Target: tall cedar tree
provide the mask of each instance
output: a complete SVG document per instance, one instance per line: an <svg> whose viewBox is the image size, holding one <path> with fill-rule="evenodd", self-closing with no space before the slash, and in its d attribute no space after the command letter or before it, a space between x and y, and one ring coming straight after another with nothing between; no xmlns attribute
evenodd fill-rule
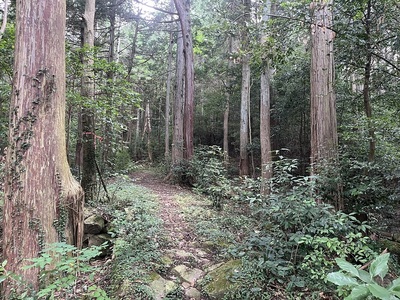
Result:
<svg viewBox="0 0 400 300"><path fill-rule="evenodd" d="M7 153L3 226L3 258L8 261L7 270L21 275L23 280L31 284L34 289L39 289L38 268L22 269L29 263L29 259L36 257L47 244L63 240L81 247L82 241L82 228L83 192L78 183L73 179L67 161L65 135L65 34L66 6L65 1L42 0L21 1L16 1L16 34L13 87L12 92L9 134L9 145ZM8 300L13 289L18 294L23 293L21 285L7 280L3 287L3 297Z"/></svg>

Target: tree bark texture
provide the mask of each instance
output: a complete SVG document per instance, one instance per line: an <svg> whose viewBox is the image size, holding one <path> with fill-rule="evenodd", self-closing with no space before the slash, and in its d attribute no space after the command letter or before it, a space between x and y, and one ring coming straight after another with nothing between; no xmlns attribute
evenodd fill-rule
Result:
<svg viewBox="0 0 400 300"><path fill-rule="evenodd" d="M310 84L311 112L311 164L312 174L323 174L335 181L337 186L332 186L333 191L328 196L331 203L338 210L342 210L344 206L342 195L342 187L340 183L340 176L336 165L338 160L338 141L336 111L336 101L334 89L334 58L333 47L334 33L331 29L333 16L332 9L333 0L320 0L312 2L311 7L313 14L314 22L311 28L311 65Z"/></svg>
<svg viewBox="0 0 400 300"><path fill-rule="evenodd" d="M184 155L184 135L183 130L184 106L184 97L185 93L184 86L184 74L185 70L183 52L183 40L180 34L177 41L177 56L176 79L176 89L174 107L174 129L173 133L172 154L172 165L178 164L183 161Z"/></svg>
<svg viewBox="0 0 400 300"><path fill-rule="evenodd" d="M261 194L265 195L269 194L269 187L268 183L272 177L272 162L270 128L270 108L271 104L270 83L271 72L270 67L270 59L266 58L264 62L265 66L263 72L261 73L260 84L260 136L261 158ZM272 5L270 1L265 2L265 10L263 18L263 22L268 22L270 14L272 10ZM267 34L265 32L261 38L261 43L264 44L266 43Z"/></svg>
<svg viewBox="0 0 400 300"><path fill-rule="evenodd" d="M272 162L270 130L270 105L271 101L270 92L270 81L271 71L268 63L267 63L264 70L261 75L261 89L260 112L260 136L261 158L261 193L265 195L269 193L268 183L272 176Z"/></svg>
<svg viewBox="0 0 400 300"><path fill-rule="evenodd" d="M247 150L249 142L249 115L250 93L250 54L248 53L249 43L249 35L247 27L247 23L251 23L251 18L250 14L251 8L251 0L243 0L243 13L241 39L242 47L242 51L245 53L242 58L242 73L241 96L240 130L240 150L239 173L242 177L250 174L249 165L249 161L248 150Z"/></svg>
<svg viewBox="0 0 400 300"><path fill-rule="evenodd" d="M92 202L96 193L96 173L95 148L95 123L93 110L88 104L88 107L82 109L82 130L81 134L82 140L82 158L82 175L81 184L85 194L85 202ZM84 51L83 64L83 68L84 70L81 82L81 96L89 103L93 102L95 93L93 62L94 32L95 6L95 0L86 0L85 7L85 11L83 17L83 48L87 51Z"/></svg>
<svg viewBox="0 0 400 300"><path fill-rule="evenodd" d="M48 244L63 240L80 247L82 243L83 195L82 189L72 176L67 162L65 132L65 45L64 41L66 12L65 1L37 0L26 1L18 0L16 4L16 35L13 88L10 113L9 145L7 155L4 213L3 223L4 237L3 258L8 261L6 268L10 271L20 275L37 290L39 285L38 270L35 268L23 270L23 266L30 264L28 259L37 257L39 252ZM19 293L23 292L19 284L7 281L4 285L3 297L9 300L12 289Z"/></svg>
<svg viewBox="0 0 400 300"><path fill-rule="evenodd" d="M184 158L190 160L194 153L193 138L194 116L194 62L193 45L191 28L190 7L190 0L173 0L179 16L182 34L185 65L185 89L184 122Z"/></svg>
<svg viewBox="0 0 400 300"><path fill-rule="evenodd" d="M334 32L330 29L332 26L332 13L331 9L332 1L321 0L312 3L315 23L312 25L311 32L312 57L311 58L311 150L311 164L314 166L327 160L336 159L338 142L336 112L336 102L334 90L334 65L333 46Z"/></svg>

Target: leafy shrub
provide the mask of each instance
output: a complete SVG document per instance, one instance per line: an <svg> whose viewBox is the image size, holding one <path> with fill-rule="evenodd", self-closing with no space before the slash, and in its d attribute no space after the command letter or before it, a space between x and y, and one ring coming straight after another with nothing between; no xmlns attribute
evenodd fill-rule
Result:
<svg viewBox="0 0 400 300"><path fill-rule="evenodd" d="M197 149L194 157L191 162L192 172L194 179L194 183L195 191L209 196L213 202L213 206L219 209L222 209L222 200L229 197L231 189L231 185L227 175L227 171L223 162L223 152L221 148L217 146L203 146Z"/></svg>
<svg viewBox="0 0 400 300"><path fill-rule="evenodd" d="M26 286L26 292L18 296L18 299L51 299L68 297L73 294L79 277L88 276L90 281L93 282L96 268L88 264L90 260L100 255L103 248L103 246L98 247L94 246L80 250L74 246L61 242L49 245L46 249L42 250L39 257L31 259L32 264L24 268L26 269L35 268L39 268L39 278L41 282L41 286L38 292L33 292L29 287L29 283L23 282L21 277L6 271L5 267L7 262L3 262L0 269L1 273L0 282L7 280L13 280L19 282L21 285ZM109 299L105 291L95 284L91 284L84 293L76 296L86 296L92 299L105 300Z"/></svg>
<svg viewBox="0 0 400 300"><path fill-rule="evenodd" d="M383 300L388 299L400 299L400 278L393 280L390 284L385 287L383 281L389 270L388 264L390 253L384 253L373 260L369 267L369 272L358 268L352 264L341 258L336 259L337 264L341 270L337 272L332 272L327 275L327 280L337 285L338 287L338 296L346 296L344 300L366 299L370 296Z"/></svg>
<svg viewBox="0 0 400 300"><path fill-rule="evenodd" d="M337 257L346 257L357 262L366 262L375 254L369 247L369 238L364 236L367 226L359 223L353 216L340 212L336 212L330 204L317 204L313 178L292 175L296 167L296 161L290 160L279 160L274 167L274 177L271 183L271 194L267 197L259 196L255 191L249 201L253 202L254 215L259 221L259 226L247 240L244 245L239 245L233 255L241 257L244 263L244 269L237 277L238 282L242 283L243 287L250 286L261 293L276 283L284 285L289 289L303 287L308 284L314 287L324 287L325 274L332 271Z"/></svg>

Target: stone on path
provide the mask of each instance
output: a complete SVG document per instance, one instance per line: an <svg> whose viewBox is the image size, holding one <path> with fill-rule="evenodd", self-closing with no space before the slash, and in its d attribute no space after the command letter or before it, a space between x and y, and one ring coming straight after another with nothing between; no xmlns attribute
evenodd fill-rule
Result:
<svg viewBox="0 0 400 300"><path fill-rule="evenodd" d="M165 279L158 274L155 273L154 276L155 277L153 280L150 284L150 288L153 290L154 294L155 300L159 300L164 299L167 294L171 292L177 288L177 286L173 281Z"/></svg>
<svg viewBox="0 0 400 300"><path fill-rule="evenodd" d="M209 298L214 300L223 299L224 295L229 291L235 290L235 285L233 282L229 281L229 277L239 270L242 264L240 260L231 260L215 268L211 268L212 270L207 274L212 280L204 286L203 290L209 297Z"/></svg>
<svg viewBox="0 0 400 300"><path fill-rule="evenodd" d="M200 300L201 298L201 293L195 288L192 287L188 289L185 292L185 296L190 299L193 300Z"/></svg>
<svg viewBox="0 0 400 300"><path fill-rule="evenodd" d="M178 277L183 281L190 283L192 287L195 284L198 279L204 276L205 272L199 269L195 268L192 269L184 265L178 265L172 269L172 274L176 275Z"/></svg>

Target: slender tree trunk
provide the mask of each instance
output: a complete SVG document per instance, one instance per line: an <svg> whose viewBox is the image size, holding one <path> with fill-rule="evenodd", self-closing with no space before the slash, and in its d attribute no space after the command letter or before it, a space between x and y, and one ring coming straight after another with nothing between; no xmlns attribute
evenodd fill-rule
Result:
<svg viewBox="0 0 400 300"><path fill-rule="evenodd" d="M153 158L151 146L151 130L152 132L151 123L151 119L150 102L148 99L146 102L145 109L144 122L143 137L146 137L147 152L148 156L148 159L151 163L153 160Z"/></svg>
<svg viewBox="0 0 400 300"><path fill-rule="evenodd" d="M242 66L242 78L241 101L241 111L240 134L240 153L239 174L242 176L249 175L249 158L248 154L249 134L249 112L250 90L250 59L248 53L243 57Z"/></svg>
<svg viewBox="0 0 400 300"><path fill-rule="evenodd" d="M193 141L194 110L194 70L193 47L191 27L190 8L190 0L173 0L179 16L182 34L185 65L185 89L184 122L184 158L188 160L192 158L194 152Z"/></svg>
<svg viewBox="0 0 400 300"><path fill-rule="evenodd" d="M229 123L230 103L230 93L229 89L226 93L226 100L224 113L223 126L223 144L224 162L226 166L229 164Z"/></svg>
<svg viewBox="0 0 400 300"><path fill-rule="evenodd" d="M8 0L4 0L3 16L1 28L0 26L0 41L6 29L8 13Z"/></svg>
<svg viewBox="0 0 400 300"><path fill-rule="evenodd" d="M248 28L247 27L251 20L250 12L251 12L251 0L243 0L243 10L244 8L242 23L242 35L241 39L242 46L242 50L245 54L243 55L242 62L242 75L241 96L240 139L240 150L239 173L242 177L243 176L249 175L249 158L248 154L249 134L249 115L250 93L250 63L249 44Z"/></svg>
<svg viewBox="0 0 400 300"><path fill-rule="evenodd" d="M270 88L270 76L271 78L270 62L268 58L264 62L265 64L264 69L262 73L261 72L260 85L261 94L260 101L260 136L261 158L261 194L266 195L270 192L268 183L272 177L272 155L270 131L270 105L271 101ZM269 1L267 1L265 11L263 18L263 22L268 22L270 13L273 9L273 4ZM262 44L266 43L267 34L263 34L261 38L261 42Z"/></svg>
<svg viewBox="0 0 400 300"><path fill-rule="evenodd" d="M268 183L272 176L272 154L270 134L270 79L271 73L270 68L268 62L261 76L261 90L260 113L260 135L261 157L261 176L262 180L261 185L261 193L265 195L269 193L269 187Z"/></svg>
<svg viewBox="0 0 400 300"><path fill-rule="evenodd" d="M371 34L371 15L372 5L371 0L368 0L367 4L367 8L365 20L365 27L367 40L366 44L367 52L366 62L364 70L364 82L363 91L364 109L366 114L368 130L369 146L368 162L374 162L375 158L376 141L375 132L372 122L372 108L370 98L370 91L371 73L372 57L371 40L370 42Z"/></svg>
<svg viewBox="0 0 400 300"><path fill-rule="evenodd" d="M96 173L95 148L95 123L93 110L90 108L82 108L82 155L83 157L81 185L85 193L85 199L88 203L93 201L96 193ZM93 60L94 34L95 2L95 0L86 0L85 11L83 17L83 47L87 53L84 53L83 64L84 73L82 77L81 91L81 95L86 101L91 102L94 100L95 88L94 83Z"/></svg>
<svg viewBox="0 0 400 300"><path fill-rule="evenodd" d="M30 1L16 1L16 35L13 90L11 104L9 143L7 155L3 225L3 259L7 260L7 270L21 275L23 280L31 284L36 291L39 287L38 268L24 269L30 263L29 259L37 257L40 251L48 244L64 240L79 247L82 245L83 193L78 183L73 179L67 162L65 132L65 28L66 10L65 1L34 0ZM6 281L2 291L4 299L10 299L10 295L14 288L16 294L24 293L23 286L13 281Z"/></svg>
<svg viewBox="0 0 400 300"><path fill-rule="evenodd" d="M184 97L185 93L184 86L184 68L183 45L183 40L180 34L177 41L177 64L176 73L176 90L174 108L174 129L173 133L172 156L172 165L178 164L183 161L184 155L184 140L183 127L184 105Z"/></svg>
<svg viewBox="0 0 400 300"><path fill-rule="evenodd" d="M170 157L170 132L169 128L170 124L170 97L171 93L172 71L172 60L173 56L172 52L173 40L173 35L174 34L170 33L169 41L168 54L168 68L167 72L166 89L165 113L165 142L164 140L165 148L164 155L166 160L169 161Z"/></svg>

